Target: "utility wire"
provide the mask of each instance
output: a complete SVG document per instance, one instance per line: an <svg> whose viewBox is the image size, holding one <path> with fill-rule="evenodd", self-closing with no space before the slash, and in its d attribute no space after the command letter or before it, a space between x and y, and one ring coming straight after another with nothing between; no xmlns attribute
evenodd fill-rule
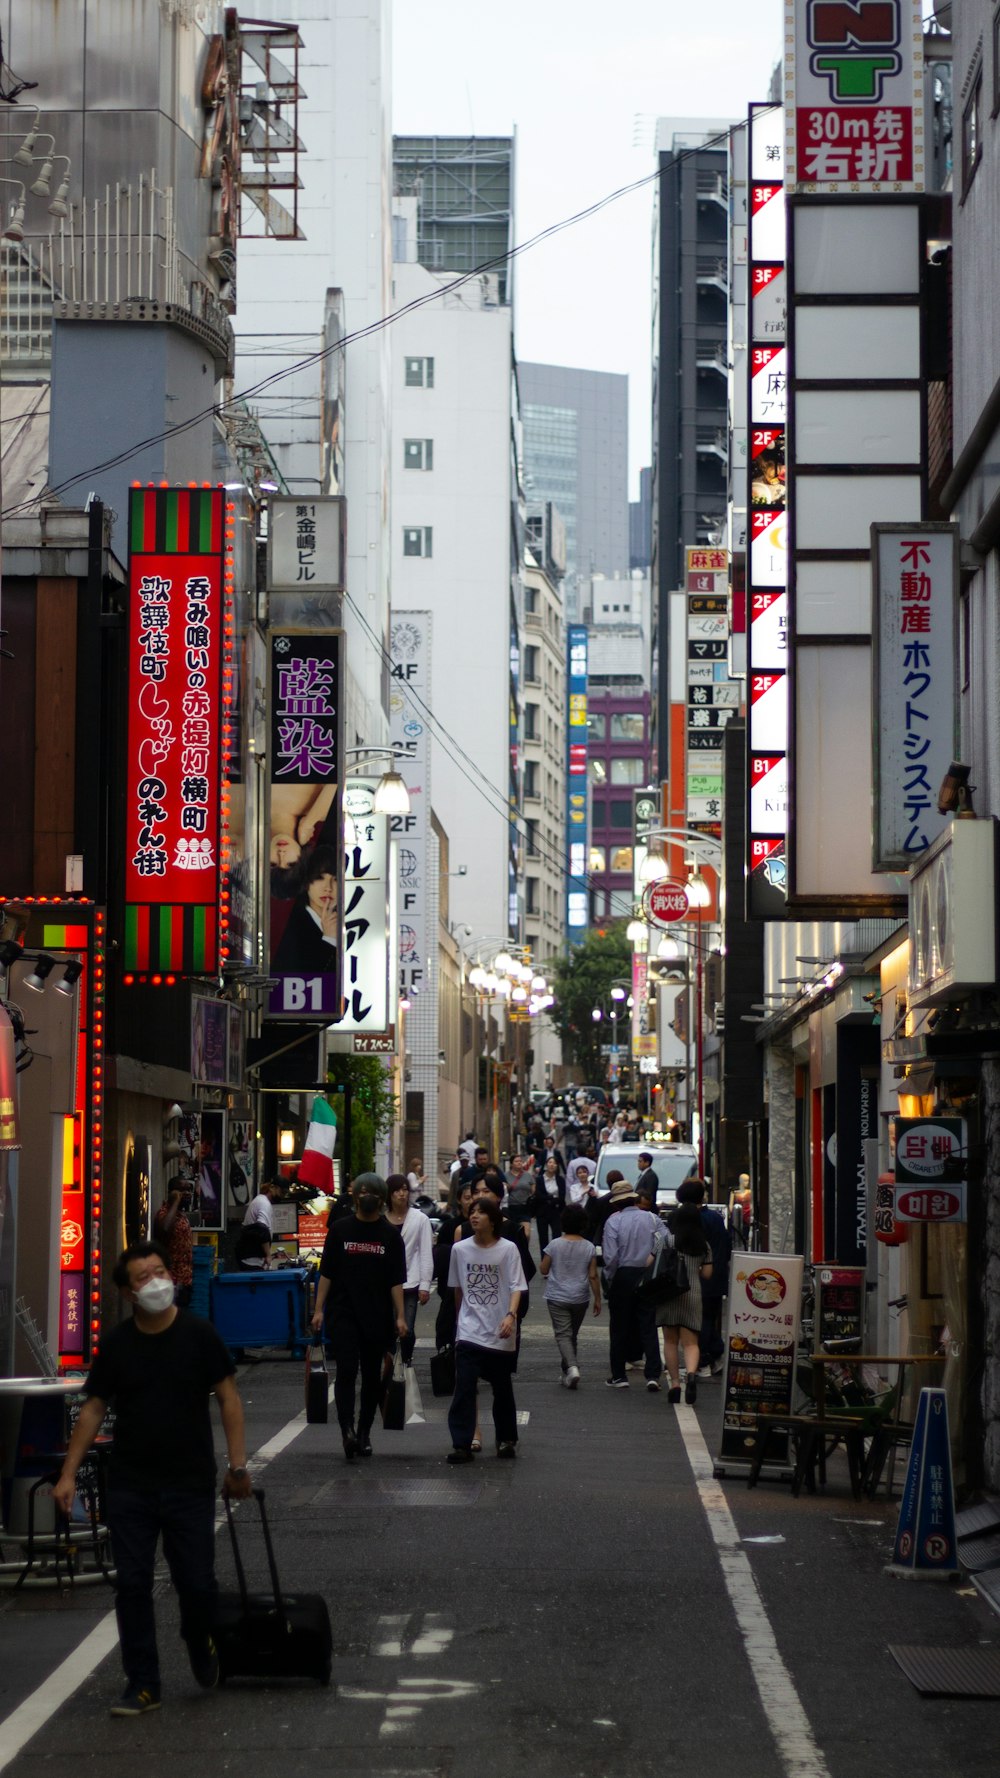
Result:
<svg viewBox="0 0 1000 1778"><path fill-rule="evenodd" d="M41 493L3 510L0 517L7 518L26 512L41 502L107 470L115 468L166 439L172 439L213 417L221 419L228 409L256 397L273 384L322 362L328 357L391 326L397 320L443 298L490 271L507 264L543 242L593 216L612 203L660 179L659 167L650 173L616 189L581 210L539 231L533 236L418 297L388 315L379 318L275 372L221 404L213 402L184 421L155 433L109 458L85 468ZM674 164L729 141L728 130L674 156Z"/></svg>

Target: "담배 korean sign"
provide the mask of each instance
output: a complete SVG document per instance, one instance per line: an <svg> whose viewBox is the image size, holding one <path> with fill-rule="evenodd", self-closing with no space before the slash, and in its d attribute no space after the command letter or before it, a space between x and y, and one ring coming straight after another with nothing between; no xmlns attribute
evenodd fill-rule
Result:
<svg viewBox="0 0 1000 1778"><path fill-rule="evenodd" d="M924 184L922 17L920 0L786 0L785 114L787 189L843 196L921 191Z"/></svg>
<svg viewBox="0 0 1000 1778"><path fill-rule="evenodd" d="M223 558L225 495L222 489L134 488L129 495L129 694L123 963L127 972L213 973L220 959L220 883L225 845L221 809L222 753L229 717L224 705Z"/></svg>
<svg viewBox="0 0 1000 1778"><path fill-rule="evenodd" d="M878 525L872 526L873 618L873 701L872 724L875 777L873 869L877 871L907 870L945 827L948 817L937 812L938 790L954 755L956 736L955 644L958 570L958 527L944 523Z"/></svg>
<svg viewBox="0 0 1000 1778"><path fill-rule="evenodd" d="M341 1013L341 930L343 898L342 736L343 728L343 640L341 631L272 631L271 645L269 780L270 970L280 981L270 994L269 1015L330 1022Z"/></svg>
<svg viewBox="0 0 1000 1778"><path fill-rule="evenodd" d="M748 1463L760 1415L790 1413L798 1334L803 1262L800 1256L735 1253L731 1268L722 1439L715 1473L724 1472L732 1462ZM769 1446L767 1467L788 1468L787 1434L780 1441L774 1436Z"/></svg>

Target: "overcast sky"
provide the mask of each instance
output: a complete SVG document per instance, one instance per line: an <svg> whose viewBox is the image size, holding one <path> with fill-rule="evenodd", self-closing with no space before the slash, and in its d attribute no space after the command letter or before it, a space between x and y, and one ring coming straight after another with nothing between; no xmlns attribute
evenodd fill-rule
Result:
<svg viewBox="0 0 1000 1778"><path fill-rule="evenodd" d="M744 117L749 101L763 99L781 49L781 0L566 0L395 0L393 126L397 134L517 134L516 238L520 241L654 170L653 133L655 117ZM639 468L650 460L650 316L652 187L648 185L521 257L516 270L516 345L519 358L630 374L630 486L635 497Z"/></svg>

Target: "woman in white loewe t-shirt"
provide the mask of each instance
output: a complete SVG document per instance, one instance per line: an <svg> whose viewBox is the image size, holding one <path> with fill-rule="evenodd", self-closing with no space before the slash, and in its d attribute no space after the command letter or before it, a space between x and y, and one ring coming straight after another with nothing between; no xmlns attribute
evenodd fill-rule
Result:
<svg viewBox="0 0 1000 1778"><path fill-rule="evenodd" d="M516 1455L517 1425L512 1379L516 1352L517 1310L526 1284L519 1252L513 1243L500 1237L501 1209L491 1198L475 1199L469 1214L472 1236L452 1246L448 1284L455 1289L457 1316L455 1356L456 1380L448 1421L453 1447L446 1460L453 1464L472 1462L476 1419L476 1392L479 1379L490 1382L493 1392L493 1415L499 1458L513 1459Z"/></svg>

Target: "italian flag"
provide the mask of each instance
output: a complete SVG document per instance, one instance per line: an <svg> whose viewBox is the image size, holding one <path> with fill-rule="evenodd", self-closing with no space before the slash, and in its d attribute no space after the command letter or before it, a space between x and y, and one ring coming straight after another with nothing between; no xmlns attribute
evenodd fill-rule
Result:
<svg viewBox="0 0 1000 1778"><path fill-rule="evenodd" d="M324 1097L317 1095L312 1106L311 1117L304 1148L297 1172L297 1184L310 1186L319 1192L332 1196L334 1191L333 1156L336 1143L337 1127L336 1115Z"/></svg>

